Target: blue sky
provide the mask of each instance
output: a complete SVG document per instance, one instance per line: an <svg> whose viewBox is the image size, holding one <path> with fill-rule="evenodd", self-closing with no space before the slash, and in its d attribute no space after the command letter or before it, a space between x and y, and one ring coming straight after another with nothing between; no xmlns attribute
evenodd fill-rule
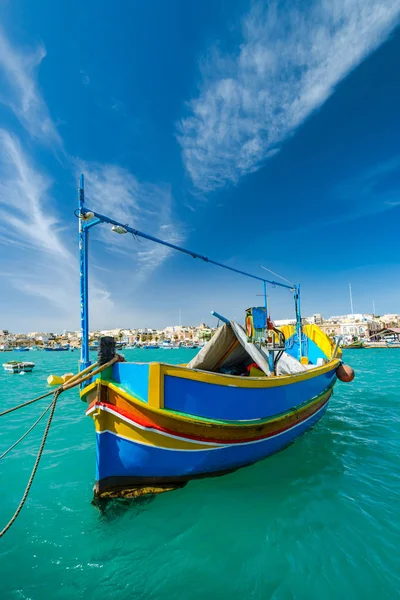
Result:
<svg viewBox="0 0 400 600"><path fill-rule="evenodd" d="M352 283L355 312L370 312L374 301L377 313L400 312L399 256L400 182L400 80L398 70L400 54L400 0L342 0L255 2L232 0L155 0L112 3L101 0L67 3L15 1L1 4L0 59L0 327L15 331L58 330L79 327L76 198L76 177L85 172L87 205L151 234L176 242L227 264L262 275L261 263L302 285L304 314L320 312L326 316L349 312L348 283ZM259 284L129 236L116 236L105 225L91 231L91 324L93 328L151 326L160 327L177 322L180 307L184 324L208 320L211 308L240 320L246 307L261 301ZM290 292L270 289L273 318L292 316Z"/></svg>

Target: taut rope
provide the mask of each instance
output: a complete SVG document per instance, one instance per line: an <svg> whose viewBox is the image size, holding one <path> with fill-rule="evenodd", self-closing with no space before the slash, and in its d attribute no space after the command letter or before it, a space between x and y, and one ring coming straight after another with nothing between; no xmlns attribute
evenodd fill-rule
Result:
<svg viewBox="0 0 400 600"><path fill-rule="evenodd" d="M26 406L51 395L55 395L51 403L37 420L22 437L0 456L2 458L23 439L30 433L43 417L50 408L50 413L35 462L31 474L20 502L14 514L10 520L0 532L0 538L8 531L15 521L22 509L27 498L37 471L50 428L59 396L65 391L73 388L79 385L85 381L109 367L121 358L117 354L108 362L94 370L93 370L97 363L95 363L74 376L66 383L62 385L55 390L38 397L33 400L24 403L0 413L0 417L13 411Z"/></svg>

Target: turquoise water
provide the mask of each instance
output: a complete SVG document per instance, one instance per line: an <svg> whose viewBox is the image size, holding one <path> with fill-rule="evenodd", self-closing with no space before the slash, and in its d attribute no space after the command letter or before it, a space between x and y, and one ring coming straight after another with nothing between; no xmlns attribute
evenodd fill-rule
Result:
<svg viewBox="0 0 400 600"><path fill-rule="evenodd" d="M0 542L0 595L1 599L127 599L274 599L399 598L400 580L399 544L400 452L400 349L347 351L344 358L357 370L354 384L338 384L326 415L317 427L286 450L262 462L225 477L193 482L180 490L137 503L112 503L104 513L91 505L95 455L93 422L83 414L85 407L73 390L61 396L44 455L27 503L13 527ZM42 392L49 374L76 370L78 353L0 353L1 362L15 357L36 362L33 374L11 375L0 371L0 396L2 410ZM8 521L19 501L31 469L44 425L0 462L1 518L0 529ZM9 446L38 415L47 400L2 418L0 452ZM128 360L162 359L171 362L185 362L194 351L131 351L124 352Z"/></svg>

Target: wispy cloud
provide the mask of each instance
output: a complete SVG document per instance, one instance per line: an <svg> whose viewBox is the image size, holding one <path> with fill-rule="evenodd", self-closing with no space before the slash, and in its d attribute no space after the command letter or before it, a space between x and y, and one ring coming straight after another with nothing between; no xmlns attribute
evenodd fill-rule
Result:
<svg viewBox="0 0 400 600"><path fill-rule="evenodd" d="M3 279L3 285L10 284L19 291L29 295L45 298L47 302L67 311L72 290L76 287L74 273L75 259L60 238L58 232L59 222L51 207L50 199L51 179L37 170L27 157L17 138L0 129L0 241L5 249L12 243L14 250L7 257L6 263L10 271L8 277Z"/></svg>
<svg viewBox="0 0 400 600"><path fill-rule="evenodd" d="M53 122L46 104L40 92L35 72L46 55L46 50L42 44L35 49L26 51L18 50L9 42L2 29L0 29L0 70L3 75L3 83L0 95L0 102L10 108L15 115L32 136L49 145L53 144L60 145L61 139Z"/></svg>
<svg viewBox="0 0 400 600"><path fill-rule="evenodd" d="M17 139L5 130L0 130L0 201L1 229L4 236L11 241L24 247L34 247L49 253L54 257L59 257L68 261L71 257L68 251L61 242L57 234L57 219L52 213L48 202L49 192L52 182L49 178L43 175L30 164Z"/></svg>
<svg viewBox="0 0 400 600"><path fill-rule="evenodd" d="M70 326L78 324L78 259L61 238L62 225L58 216L52 208L51 188L53 182L48 176L40 172L27 156L16 137L0 129L0 242L5 250L12 245L12 252L1 252L2 262L7 268L7 273L3 273L2 280L3 290L9 286L31 297L41 297L45 302L45 306L53 305L61 316L63 323ZM95 319L110 311L113 305L108 293L104 291L102 285L95 281L92 287L93 315ZM71 298L77 299L75 304L71 304Z"/></svg>
<svg viewBox="0 0 400 600"><path fill-rule="evenodd" d="M98 211L112 216L119 221L173 243L180 243L183 239L184 233L182 228L173 216L173 198L169 186L139 182L128 170L116 165L103 165L95 163L81 163L80 167L85 174L87 185L88 206ZM147 277L165 261L170 252L168 248L143 240L139 243L135 242L129 235L130 243L126 241L126 236L119 236L99 227L96 231L102 231L101 235L104 242L121 252L128 254L132 260L136 261L138 269L135 275L135 282Z"/></svg>
<svg viewBox="0 0 400 600"><path fill-rule="evenodd" d="M264 161L279 151L279 146L316 109L320 107L333 92L336 85L370 53L386 40L400 20L400 0L315 0L309 3L285 2L257 3L243 21L241 42L236 54L226 54L215 47L201 65L202 78L198 95L188 103L188 116L180 121L178 136L182 149L183 161L195 187L200 191L207 192L238 181L240 177L257 170Z"/></svg>

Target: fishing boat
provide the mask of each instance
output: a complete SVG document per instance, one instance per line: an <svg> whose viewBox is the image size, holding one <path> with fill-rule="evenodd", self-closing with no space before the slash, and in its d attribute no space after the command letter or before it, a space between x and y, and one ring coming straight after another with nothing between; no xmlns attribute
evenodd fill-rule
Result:
<svg viewBox="0 0 400 600"><path fill-rule="evenodd" d="M226 474L259 461L285 448L317 424L326 412L336 380L351 381L355 375L352 369L342 364L339 342L335 344L315 325L303 325L300 308L300 285L283 283L239 270L122 224L112 218L85 207L82 175L79 184L79 226L81 317L82 340L80 370L90 367L88 335L88 280L87 257L90 228L101 223L110 225L113 231L120 234L128 233L181 252L215 266L258 281L263 286L264 306L251 307L244 312L244 326L215 312L211 313L223 324L187 365L173 365L166 362L126 362L122 357L81 389L80 396L87 405L87 413L94 421L96 432L96 473L95 496L100 497L132 497L169 491L183 486L190 480ZM277 329L269 317L267 285L284 288L293 296L297 324ZM98 364L103 365L116 355L114 338L105 337L100 340Z"/></svg>
<svg viewBox="0 0 400 600"><path fill-rule="evenodd" d="M26 361L8 361L2 365L5 371L11 373L32 372L33 368L35 367L35 363Z"/></svg>
<svg viewBox="0 0 400 600"><path fill-rule="evenodd" d="M69 346L64 346L57 345L53 346L49 346L44 348L45 351L50 352L55 352L68 351L70 350Z"/></svg>
<svg viewBox="0 0 400 600"><path fill-rule="evenodd" d="M27 352L31 349L28 347L24 347L20 346L22 347L16 347L14 348L14 352Z"/></svg>
<svg viewBox="0 0 400 600"><path fill-rule="evenodd" d="M172 344L170 340L165 340L161 342L160 348L165 350L172 349Z"/></svg>
<svg viewBox="0 0 400 600"><path fill-rule="evenodd" d="M341 347L343 349L361 349L365 348L365 346L363 342L359 341L353 341L353 342L342 344Z"/></svg>

